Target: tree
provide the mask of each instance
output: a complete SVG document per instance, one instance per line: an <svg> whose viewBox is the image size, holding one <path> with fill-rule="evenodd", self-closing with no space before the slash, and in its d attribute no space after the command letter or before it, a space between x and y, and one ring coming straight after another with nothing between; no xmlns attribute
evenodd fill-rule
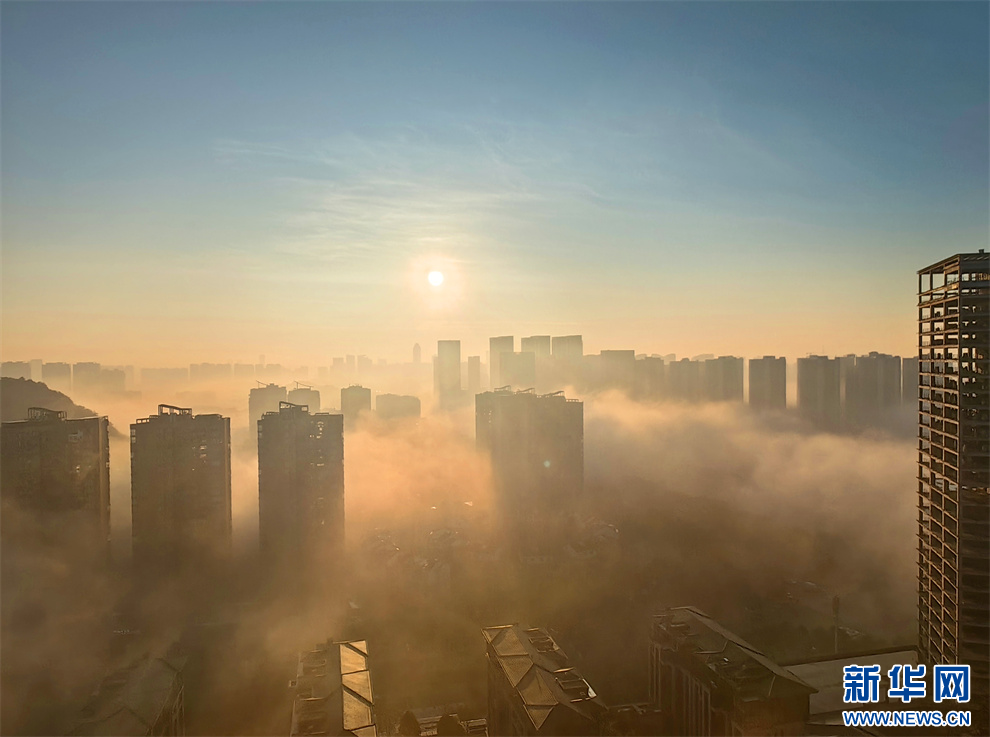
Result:
<svg viewBox="0 0 990 737"><path fill-rule="evenodd" d="M398 727L398 734L402 737L420 737L420 726L418 721L412 712L408 710L401 716Z"/></svg>

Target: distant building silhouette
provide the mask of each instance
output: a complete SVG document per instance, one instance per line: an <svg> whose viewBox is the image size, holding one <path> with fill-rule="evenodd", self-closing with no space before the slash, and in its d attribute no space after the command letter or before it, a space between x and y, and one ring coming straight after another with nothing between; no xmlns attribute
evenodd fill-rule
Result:
<svg viewBox="0 0 990 737"><path fill-rule="evenodd" d="M702 363L685 358L678 361L673 361L665 366L666 386L667 397L671 399L690 402L698 402L702 397Z"/></svg>
<svg viewBox="0 0 990 737"><path fill-rule="evenodd" d="M501 736L544 735L604 735L607 708L588 683L545 629L526 629L518 625L484 627L483 632L487 647L488 691L488 734Z"/></svg>
<svg viewBox="0 0 990 737"><path fill-rule="evenodd" d="M289 734L293 737L305 735L321 735L374 737L379 734L368 646L366 641L335 642L329 641L299 655L296 678L289 684L294 694Z"/></svg>
<svg viewBox="0 0 990 737"><path fill-rule="evenodd" d="M982 252L955 255L919 271L918 311L920 356L919 417L919 558L919 648L922 662L929 664L970 664L972 677L971 694L974 734L990 732L990 501L990 313L990 254Z"/></svg>
<svg viewBox="0 0 990 737"><path fill-rule="evenodd" d="M501 381L506 385L522 388L535 388L537 383L536 360L535 354L530 352L523 352L513 353L503 352L500 356L500 363Z"/></svg>
<svg viewBox="0 0 990 737"><path fill-rule="evenodd" d="M414 364L420 364L422 354L420 344L416 343L413 347L412 359Z"/></svg>
<svg viewBox="0 0 990 737"><path fill-rule="evenodd" d="M551 336L533 336L521 338L520 349L523 352L530 352L534 354L537 360L548 359L551 357L551 351L552 343Z"/></svg>
<svg viewBox="0 0 990 737"><path fill-rule="evenodd" d="M10 526L16 518L11 512L15 509L33 516L35 521L52 528L63 525L70 528L65 532L86 541L97 559L109 556L110 533L109 424L106 417L66 419L66 413L32 406L27 420L3 422L0 437L0 485L4 509L0 539L5 544L16 541L19 531Z"/></svg>
<svg viewBox="0 0 990 737"><path fill-rule="evenodd" d="M665 367L664 360L658 356L637 357L635 365L636 393L639 397L646 399L657 399L663 396L665 391Z"/></svg>
<svg viewBox="0 0 990 737"><path fill-rule="evenodd" d="M461 356L459 340L439 340L438 345L438 355L434 366L435 374L435 390L439 407L443 409L452 409L459 405L462 399L461 382Z"/></svg>
<svg viewBox="0 0 990 737"><path fill-rule="evenodd" d="M69 395L72 390L72 380L71 363L43 363L42 368L42 382L46 384L50 389Z"/></svg>
<svg viewBox="0 0 990 737"><path fill-rule="evenodd" d="M541 396L531 392L514 392L504 389L476 395L476 436L478 448L490 454L496 491L496 510L509 535L525 549L557 546L568 532L569 518L583 498L584 478L583 403L565 398L562 393Z"/></svg>
<svg viewBox="0 0 990 737"><path fill-rule="evenodd" d="M787 405L786 361L784 357L765 356L760 359L749 359L749 405L755 409L768 410L785 410Z"/></svg>
<svg viewBox="0 0 990 737"><path fill-rule="evenodd" d="M421 401L414 396L386 394L376 396L376 413L383 419L412 418L419 418L421 414Z"/></svg>
<svg viewBox="0 0 990 737"><path fill-rule="evenodd" d="M501 355L504 353L515 353L513 336L490 337L489 367L490 375L490 388L493 389L506 385L508 382L503 381L501 366Z"/></svg>
<svg viewBox="0 0 990 737"><path fill-rule="evenodd" d="M730 356L722 356L715 358L705 359L703 371L705 398L709 401L717 402L730 401L742 402L744 397L744 362L742 358Z"/></svg>
<svg viewBox="0 0 990 737"><path fill-rule="evenodd" d="M193 415L191 409L159 404L158 414L137 420L131 427L131 477L133 554L135 565L166 568L197 567L227 556L230 550L232 525L230 443L230 420L218 414Z"/></svg>
<svg viewBox="0 0 990 737"><path fill-rule="evenodd" d="M811 356L797 359L797 381L798 411L807 419L823 427L834 428L838 427L841 421L841 409L840 388L841 384L839 359L829 358L822 356Z"/></svg>
<svg viewBox="0 0 990 737"><path fill-rule="evenodd" d="M636 378L636 363L635 350L602 350L600 354L599 367L599 387L609 389L618 389L630 393L634 390Z"/></svg>
<svg viewBox="0 0 990 737"><path fill-rule="evenodd" d="M31 379L31 367L29 362L23 361L4 361L0 366L0 375L7 378L16 378Z"/></svg>
<svg viewBox="0 0 990 737"><path fill-rule="evenodd" d="M344 417L345 422L348 427L352 426L358 419L361 414L371 412L371 389L357 385L353 385L341 389L340 395L341 411Z"/></svg>
<svg viewBox="0 0 990 737"><path fill-rule="evenodd" d="M101 387L101 364L93 362L82 362L73 364L73 391L79 394L89 394L98 393Z"/></svg>
<svg viewBox="0 0 990 737"><path fill-rule="evenodd" d="M301 385L297 382L296 388L288 391L286 401L292 404L299 405L306 405L309 409L310 413L315 414L321 412L321 397L320 392L312 387Z"/></svg>
<svg viewBox="0 0 990 737"><path fill-rule="evenodd" d="M467 391L471 396L479 392L481 388L481 361L480 356L469 356L467 363Z"/></svg>
<svg viewBox="0 0 990 737"><path fill-rule="evenodd" d="M666 716L666 735L744 735L803 734L809 713L809 697L815 689L700 611L689 606L669 609L654 617L651 633L650 656L650 699Z"/></svg>
<svg viewBox="0 0 990 737"><path fill-rule="evenodd" d="M885 413L889 413L900 405L901 395L901 357L872 352L867 356L856 356L853 365L844 372L844 418L847 423L854 426L879 425Z"/></svg>
<svg viewBox="0 0 990 737"><path fill-rule="evenodd" d="M299 569L320 571L324 576L342 555L344 546L344 461L343 416L339 414L312 413L304 406L282 402L278 411L265 413L258 425L259 509L259 541L262 560L266 563L283 565L282 570Z"/></svg>
<svg viewBox="0 0 990 737"><path fill-rule="evenodd" d="M287 400L287 388L270 382L269 384L251 389L249 395L249 428L252 432L256 432L258 422L266 412L278 411L279 403Z"/></svg>
<svg viewBox="0 0 990 737"><path fill-rule="evenodd" d="M583 339L581 335L573 335L569 336L563 336L553 337L551 341L553 358L558 360L579 363L583 357L584 353L583 344Z"/></svg>

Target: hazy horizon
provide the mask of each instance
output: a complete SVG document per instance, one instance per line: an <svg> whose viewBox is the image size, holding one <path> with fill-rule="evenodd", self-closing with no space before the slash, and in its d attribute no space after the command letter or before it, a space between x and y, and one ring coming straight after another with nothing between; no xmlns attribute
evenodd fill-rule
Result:
<svg viewBox="0 0 990 737"><path fill-rule="evenodd" d="M368 4L7 3L2 5L3 356L175 365L198 361L251 361L262 352L284 363L319 365L319 357L354 353L403 360L414 343L477 336L479 355L487 335L582 334L588 351L630 347L644 353L790 355L880 352L907 355L915 348L915 270L953 254L988 246L988 5L979 3L793 4L782 3ZM426 282L432 269L446 275L440 288Z"/></svg>

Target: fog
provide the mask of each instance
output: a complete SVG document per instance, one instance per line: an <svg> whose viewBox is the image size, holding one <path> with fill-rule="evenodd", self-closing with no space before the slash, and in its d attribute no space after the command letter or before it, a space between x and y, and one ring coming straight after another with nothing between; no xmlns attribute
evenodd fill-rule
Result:
<svg viewBox="0 0 990 737"><path fill-rule="evenodd" d="M550 627L606 702L645 699L646 642L650 615L664 606L697 605L776 658L822 655L831 642L831 597L840 596L843 649L914 641L914 454L911 441L878 434L852 437L817 432L790 414L758 414L739 404L642 404L615 392L584 396L586 491L574 500L577 539L594 525L612 525L618 536L598 544L591 559L567 555L551 565L519 559L497 534L492 513L494 491L489 461L475 449L473 408L389 423L370 416L345 433L346 573L334 586L316 585L302 596L286 588L287 575L263 575L258 566L258 472L255 434L247 428L247 384L229 382L191 395L165 392L113 401L86 399L122 431L111 447L113 567L103 575L74 569L40 543L21 552L16 576L6 564L2 596L22 613L4 622L4 733L41 733L62 726L102 673L182 637L191 658L187 676L187 729L190 734L263 734L287 730L291 704L286 684L294 676L297 653L329 638L367 639L371 648L379 721L388 729L405 709L434 706L457 708L463 717L484 714L486 686L481 626L513 622ZM195 413L219 412L231 418L234 560L218 580L195 574L149 586L129 570L130 503L127 428L137 417L153 415L159 402L191 406ZM27 603L51 613L43 618L23 614ZM69 614L89 635L63 625ZM62 714L45 708L46 699L60 701ZM126 625L110 625L115 611Z"/></svg>

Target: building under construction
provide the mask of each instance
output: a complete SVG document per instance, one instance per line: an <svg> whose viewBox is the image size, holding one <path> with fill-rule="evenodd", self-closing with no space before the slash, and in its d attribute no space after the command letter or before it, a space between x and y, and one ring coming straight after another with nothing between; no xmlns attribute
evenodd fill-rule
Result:
<svg viewBox="0 0 990 737"><path fill-rule="evenodd" d="M990 253L957 254L919 271L918 321L919 325L919 480L919 647L922 660L929 664L970 664L974 726L987 732L990 697L990 462Z"/></svg>

